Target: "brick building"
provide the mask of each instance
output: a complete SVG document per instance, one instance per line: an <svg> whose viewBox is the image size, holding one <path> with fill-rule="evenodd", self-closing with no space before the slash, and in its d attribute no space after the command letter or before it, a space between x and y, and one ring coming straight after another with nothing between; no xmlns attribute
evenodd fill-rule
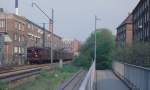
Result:
<svg viewBox="0 0 150 90"><path fill-rule="evenodd" d="M132 18L132 14L131 14L118 26L117 31L116 41L117 47L128 47L132 45L133 35L133 29Z"/></svg>
<svg viewBox="0 0 150 90"><path fill-rule="evenodd" d="M26 37L27 39L27 33L25 19L24 17L20 17L13 14L2 12L0 12L0 33L3 34L4 38L4 51L2 52L4 52L3 56L4 54L3 59L6 60L2 62L5 64L19 64L23 63L26 58L26 53L27 45L26 47L27 42L25 41L27 41ZM11 41L9 42L6 41Z"/></svg>
<svg viewBox="0 0 150 90"><path fill-rule="evenodd" d="M136 42L142 41L146 42L148 41L149 43L150 39L150 0L140 0L140 1L133 11L132 13L133 15L133 34L134 38L133 36L134 42Z"/></svg>
<svg viewBox="0 0 150 90"><path fill-rule="evenodd" d="M78 55L79 53L80 45L80 41L79 41L75 39L63 39L63 46L65 49L69 49L67 50L75 55Z"/></svg>
<svg viewBox="0 0 150 90"><path fill-rule="evenodd" d="M0 43L0 65L18 64L19 65L23 64L27 62L27 48L32 47L51 47L51 38L53 35L53 50L60 50L58 49L62 48L62 40L60 36L53 34L49 31L38 25L29 20L24 17L15 15L16 14L8 13L7 13L2 10L0 10L0 37L3 37L0 39L2 39ZM44 41L44 46L43 44Z"/></svg>
<svg viewBox="0 0 150 90"><path fill-rule="evenodd" d="M73 47L74 55L79 55L80 43L81 42L75 39L73 41Z"/></svg>

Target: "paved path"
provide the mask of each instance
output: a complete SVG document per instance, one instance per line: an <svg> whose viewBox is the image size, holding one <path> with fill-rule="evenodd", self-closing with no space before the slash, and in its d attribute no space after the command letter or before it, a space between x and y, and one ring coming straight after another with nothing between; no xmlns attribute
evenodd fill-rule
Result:
<svg viewBox="0 0 150 90"><path fill-rule="evenodd" d="M117 78L113 73L112 71L106 70L99 70L101 71L97 71L97 90L129 90L124 84L124 83Z"/></svg>

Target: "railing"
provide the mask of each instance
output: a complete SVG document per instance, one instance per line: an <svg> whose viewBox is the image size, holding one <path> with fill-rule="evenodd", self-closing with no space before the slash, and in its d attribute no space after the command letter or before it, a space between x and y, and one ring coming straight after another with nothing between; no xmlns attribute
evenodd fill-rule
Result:
<svg viewBox="0 0 150 90"><path fill-rule="evenodd" d="M113 65L113 69L116 75L118 75L131 89L132 90L150 90L150 69L134 65L121 63L117 62L114 62Z"/></svg>
<svg viewBox="0 0 150 90"><path fill-rule="evenodd" d="M2 62L4 58L3 51L4 53L4 38L2 34L0 34L0 67L2 64Z"/></svg>
<svg viewBox="0 0 150 90"><path fill-rule="evenodd" d="M94 61L87 74L80 87L79 90L93 90L94 88L95 72L95 61Z"/></svg>

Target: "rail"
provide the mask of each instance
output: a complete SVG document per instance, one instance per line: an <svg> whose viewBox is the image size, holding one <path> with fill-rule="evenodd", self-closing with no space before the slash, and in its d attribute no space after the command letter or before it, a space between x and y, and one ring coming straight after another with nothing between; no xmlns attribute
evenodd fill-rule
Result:
<svg viewBox="0 0 150 90"><path fill-rule="evenodd" d="M82 78L84 77L85 73L85 71L81 70L79 71L75 74L66 82L60 86L57 90L76 90L80 87L77 86L80 86L81 82L83 79Z"/></svg>
<svg viewBox="0 0 150 90"><path fill-rule="evenodd" d="M113 65L113 70L117 76L119 76L129 87L130 88L132 89L130 90L150 90L150 69L134 65L123 63L118 62L114 62Z"/></svg>
<svg viewBox="0 0 150 90"><path fill-rule="evenodd" d="M10 66L0 67L0 74L14 72L24 70L35 68L41 67L41 68L45 66L48 66L48 64L44 64L40 65L24 65L14 66Z"/></svg>
<svg viewBox="0 0 150 90"><path fill-rule="evenodd" d="M34 69L29 69L17 71L12 72L8 73L1 74L0 76L0 80L8 82L21 79L25 77L34 75L40 73L41 68L32 68Z"/></svg>
<svg viewBox="0 0 150 90"><path fill-rule="evenodd" d="M94 88L95 72L95 61L94 61L88 72L81 85L79 89L80 90L93 90Z"/></svg>

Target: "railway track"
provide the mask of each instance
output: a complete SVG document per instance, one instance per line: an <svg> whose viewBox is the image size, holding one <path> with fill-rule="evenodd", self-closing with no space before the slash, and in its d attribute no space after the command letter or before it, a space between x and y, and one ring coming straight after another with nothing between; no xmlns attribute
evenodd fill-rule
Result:
<svg viewBox="0 0 150 90"><path fill-rule="evenodd" d="M2 67L6 69L1 70L2 68L0 70L0 81L6 82L8 84L9 88L16 88L14 87L18 86L23 83L29 80L31 80L35 78L39 73L40 75L40 71L43 69L50 70L58 66L58 63L55 63L51 64L50 66L50 64L34 65L25 65L21 66L7 67ZM63 64L67 64L71 62L66 62Z"/></svg>
<svg viewBox="0 0 150 90"><path fill-rule="evenodd" d="M14 87L18 86L23 83L29 80L31 80L35 78L39 73L40 75L41 70L44 69L48 69L46 68L51 69L48 64L44 65L33 65L18 67L12 67L11 70L7 70L5 71L4 69L4 71L0 73L0 81L4 82L8 84L9 88L16 88Z"/></svg>
<svg viewBox="0 0 150 90"><path fill-rule="evenodd" d="M44 64L42 65L31 65L20 67L12 67L11 70L6 70L5 72L5 70L1 72L0 73L0 80L6 81L13 80L14 76L16 78L17 77L26 76L26 74L29 74L27 76L29 76L30 73L30 75L34 74L38 74L39 72L40 71L45 68L45 69L48 68L50 69L54 67L54 65L50 65L52 66L50 68L48 64Z"/></svg>
<svg viewBox="0 0 150 90"><path fill-rule="evenodd" d="M86 73L85 71L81 71L77 72L74 76L72 76L70 80L69 80L61 86L58 90L78 90L83 80Z"/></svg>
<svg viewBox="0 0 150 90"><path fill-rule="evenodd" d="M49 67L53 68L58 65L56 64L58 63L55 63L51 64L45 64L37 65L39 64L35 65L24 65L14 66L10 66L0 67L0 75L6 73L14 72L24 70L35 68L47 68L45 67L49 68ZM65 64L63 65L68 64L72 62L68 61L64 63Z"/></svg>
<svg viewBox="0 0 150 90"><path fill-rule="evenodd" d="M12 72L23 70L30 69L38 67L46 66L48 65L44 64L42 65L23 65L19 66L7 67L1 67L0 70L0 74Z"/></svg>
<svg viewBox="0 0 150 90"><path fill-rule="evenodd" d="M41 70L42 69L45 67L49 66L47 65L36 65L32 66L28 66L15 68L11 70L8 70L0 73L0 79L1 81L10 82L21 79L22 78L28 77L39 73Z"/></svg>

